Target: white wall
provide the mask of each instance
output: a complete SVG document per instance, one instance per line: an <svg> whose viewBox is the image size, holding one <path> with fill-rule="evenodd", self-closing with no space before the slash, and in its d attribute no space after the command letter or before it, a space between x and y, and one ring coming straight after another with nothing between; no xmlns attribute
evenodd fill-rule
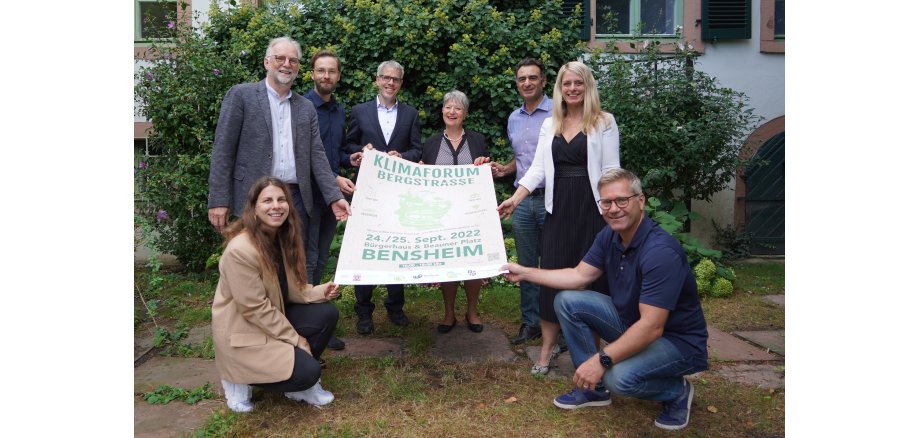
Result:
<svg viewBox="0 0 920 438"><path fill-rule="evenodd" d="M738 40L707 42L704 55L699 58L698 69L716 78L721 86L745 93L749 98L748 105L763 119L755 128L769 121L785 114L785 54L770 54L760 53L760 2L755 0L752 4L752 38L748 40ZM705 243L712 243L710 239L713 229L711 221L715 220L721 227L734 222L735 182L733 178L727 189L714 195L712 202L693 201L691 210L701 214L702 218L692 224L691 235L698 237Z"/></svg>

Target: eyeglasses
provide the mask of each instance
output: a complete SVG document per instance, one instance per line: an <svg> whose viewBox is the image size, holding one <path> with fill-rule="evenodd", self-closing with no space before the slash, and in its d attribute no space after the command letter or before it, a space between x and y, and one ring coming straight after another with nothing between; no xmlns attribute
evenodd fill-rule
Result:
<svg viewBox="0 0 920 438"><path fill-rule="evenodd" d="M529 80L531 82L538 82L540 78L540 76L535 75L532 75L528 76L521 76L516 78L516 81L521 84L523 84Z"/></svg>
<svg viewBox="0 0 920 438"><path fill-rule="evenodd" d="M271 58L280 65L284 65L285 61L289 61L292 66L296 66L300 64L300 60L298 58L288 57L281 55L272 55Z"/></svg>
<svg viewBox="0 0 920 438"><path fill-rule="evenodd" d="M378 80L380 80L385 83L387 82L400 83L402 82L402 78L398 78L385 75L381 75L383 76L377 76Z"/></svg>
<svg viewBox="0 0 920 438"><path fill-rule="evenodd" d="M606 210L611 208L614 203L616 204L618 208L626 208L629 204L630 199L642 195L640 193L627 197L619 197L612 200L608 199L601 199L596 202L602 209Z"/></svg>
<svg viewBox="0 0 920 438"><path fill-rule="evenodd" d="M314 75L319 76L323 76L327 74L331 76L331 75L335 75L338 71L335 69L331 69L327 70L322 68L314 70Z"/></svg>

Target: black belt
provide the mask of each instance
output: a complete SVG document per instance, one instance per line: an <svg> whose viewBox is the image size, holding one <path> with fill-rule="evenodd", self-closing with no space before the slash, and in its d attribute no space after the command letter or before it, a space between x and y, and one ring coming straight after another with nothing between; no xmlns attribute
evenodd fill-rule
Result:
<svg viewBox="0 0 920 438"><path fill-rule="evenodd" d="M534 189L530 194L531 195L544 196L545 194L545 188L536 188L538 189Z"/></svg>
<svg viewBox="0 0 920 438"><path fill-rule="evenodd" d="M555 177L562 178L583 177L587 177L588 174L586 166L560 164L555 166Z"/></svg>

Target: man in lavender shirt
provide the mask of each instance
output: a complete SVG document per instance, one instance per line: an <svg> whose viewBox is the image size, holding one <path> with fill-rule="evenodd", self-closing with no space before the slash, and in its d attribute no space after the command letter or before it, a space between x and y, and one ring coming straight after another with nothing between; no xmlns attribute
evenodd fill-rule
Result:
<svg viewBox="0 0 920 438"><path fill-rule="evenodd" d="M491 162L493 177L500 178L512 173L516 173L514 184L515 188L533 162L542 123L552 114L552 100L545 95L546 76L543 62L534 58L526 58L518 63L515 78L517 89L524 101L522 107L513 111L508 118L507 130L514 154L515 159L504 165L497 162ZM541 186L532 191L520 204L512 214L512 228L519 264L529 267L539 267L543 223L546 212L544 202L544 187ZM520 306L522 323L517 337L511 340L511 344L518 344L541 336L539 321L539 285L523 281L520 283L521 293Z"/></svg>

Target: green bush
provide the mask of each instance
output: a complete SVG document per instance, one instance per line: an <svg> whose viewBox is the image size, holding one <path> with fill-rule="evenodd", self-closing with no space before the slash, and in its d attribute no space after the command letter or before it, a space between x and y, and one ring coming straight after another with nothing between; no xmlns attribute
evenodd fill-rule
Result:
<svg viewBox="0 0 920 438"><path fill-rule="evenodd" d="M155 44L150 50L165 56L137 73L135 94L141 105L140 113L151 121L156 133L149 139L158 156L145 159L138 172L142 189L138 214L153 232L150 238L156 250L174 255L189 270L203 269L208 258L218 251L220 238L207 221L207 180L213 136L223 94L234 84L255 81L264 77L263 57L268 41L280 35L289 35L303 43L305 63L317 48L332 48L343 61L343 74L336 95L346 109L375 96L374 79L378 63L394 58L405 67L405 79L399 99L420 109L423 139L443 126L440 113L442 94L455 88L466 92L472 104L466 127L485 134L494 160L507 161L513 156L503 132L508 114L520 104L513 80L515 64L523 57L541 57L552 80L560 64L576 59L583 51L576 20L562 14L559 0L499 1L400 0L396 1L349 0L270 1L259 7L233 2L223 12L212 2L208 21L199 30L180 26L172 30L175 41ZM306 93L313 86L306 64L293 92ZM497 183L498 200L511 195L510 180Z"/></svg>
<svg viewBox="0 0 920 438"><path fill-rule="evenodd" d="M710 296L718 298L724 298L732 295L736 278L734 272L729 268L722 266L717 266L717 264L708 258L703 258L697 263L693 269L699 294L701 296Z"/></svg>
<svg viewBox="0 0 920 438"><path fill-rule="evenodd" d="M625 55L595 50L589 61L597 73L602 106L615 115L620 131L621 164L641 178L645 192L669 203L676 200L688 206L693 199L710 200L712 195L724 189L732 179L737 168L747 164L738 158L742 143L760 119L747 104L748 98L742 93L720 86L714 78L694 67L700 54L691 48L673 43L674 53L664 53L661 42L647 42L637 55ZM641 43L629 43L634 47Z"/></svg>

